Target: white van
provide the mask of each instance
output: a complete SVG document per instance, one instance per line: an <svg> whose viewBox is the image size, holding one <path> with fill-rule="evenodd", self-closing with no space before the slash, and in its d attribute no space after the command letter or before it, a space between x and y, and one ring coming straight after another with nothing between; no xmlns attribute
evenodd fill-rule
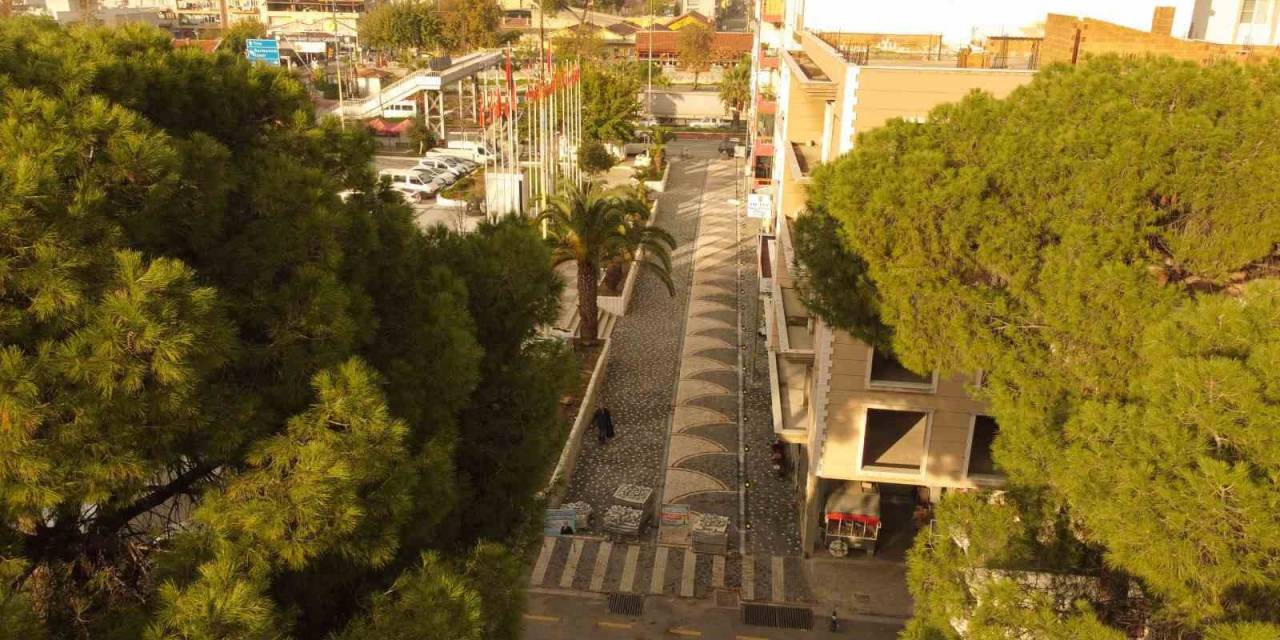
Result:
<svg viewBox="0 0 1280 640"><path fill-rule="evenodd" d="M437 147L434 151L445 155L449 155L464 158L478 163L485 164L491 155L491 151L487 149L483 143L463 140L457 141L449 141L444 149Z"/></svg>
<svg viewBox="0 0 1280 640"><path fill-rule="evenodd" d="M415 170L409 169L407 170L381 170L378 175L389 177L392 188L397 190L420 193L433 197L443 186L441 182L421 175Z"/></svg>
<svg viewBox="0 0 1280 640"><path fill-rule="evenodd" d="M401 100L403 101L392 102L384 104L382 110L382 117L387 118L407 118L416 117L418 113L417 101L411 100Z"/></svg>

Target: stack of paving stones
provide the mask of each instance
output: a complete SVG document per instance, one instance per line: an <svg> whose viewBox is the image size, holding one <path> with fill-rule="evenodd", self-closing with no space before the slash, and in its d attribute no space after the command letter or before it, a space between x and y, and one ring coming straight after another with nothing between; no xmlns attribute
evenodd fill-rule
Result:
<svg viewBox="0 0 1280 640"><path fill-rule="evenodd" d="M589 529L590 520L593 509L588 503L579 501L561 504L561 508L575 511L575 518L578 531Z"/></svg>
<svg viewBox="0 0 1280 640"><path fill-rule="evenodd" d="M606 531L622 535L638 535L644 520L644 511L629 507L618 505L611 505L606 510L604 515L603 526Z"/></svg>
<svg viewBox="0 0 1280 640"><path fill-rule="evenodd" d="M653 494L653 488L631 484L623 484L618 487L613 496L615 504L641 510L646 510L650 505L650 500Z"/></svg>
<svg viewBox="0 0 1280 640"><path fill-rule="evenodd" d="M730 522L728 517L711 514L701 514L695 521L693 526L692 547L694 552L701 553L723 555L727 553L728 539L727 533Z"/></svg>

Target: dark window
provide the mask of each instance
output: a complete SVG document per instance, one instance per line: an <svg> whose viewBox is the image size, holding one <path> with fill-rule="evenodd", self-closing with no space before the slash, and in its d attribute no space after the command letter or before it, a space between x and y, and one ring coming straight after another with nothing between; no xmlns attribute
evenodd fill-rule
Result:
<svg viewBox="0 0 1280 640"><path fill-rule="evenodd" d="M919 470L923 464L926 440L927 414L922 412L867 409L862 466L867 467L880 467L905 470Z"/></svg>
<svg viewBox="0 0 1280 640"><path fill-rule="evenodd" d="M998 424L993 417L982 415L975 416L973 436L968 467L968 475L1000 475L994 465L991 451L994 440L998 431Z"/></svg>
<svg viewBox="0 0 1280 640"><path fill-rule="evenodd" d="M873 350L871 369L871 383L895 386L920 387L932 387L932 375L920 375L906 368L889 354L883 353L879 350Z"/></svg>

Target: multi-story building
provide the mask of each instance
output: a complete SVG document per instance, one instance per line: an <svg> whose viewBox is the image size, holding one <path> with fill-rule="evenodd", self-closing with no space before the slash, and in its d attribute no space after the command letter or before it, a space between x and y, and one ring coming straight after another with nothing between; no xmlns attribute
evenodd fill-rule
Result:
<svg viewBox="0 0 1280 640"><path fill-rule="evenodd" d="M793 0L759 0L757 29L751 184L757 195L772 198L762 243L766 323L775 433L789 445L804 506L801 515L802 544L809 553L824 545L821 520L825 497L846 483L865 484L868 488L936 499L944 490L998 487L1003 481L991 463L990 445L998 426L971 393L977 375L918 374L901 367L891 356L823 323L804 307L798 287L802 274L791 247L791 224L804 208L811 170L853 149L858 135L897 117L921 122L935 105L958 100L976 88L1001 97L1030 80L1038 65L1038 38L989 38L983 48L949 48L939 34L860 33L805 24L804 3Z"/></svg>
<svg viewBox="0 0 1280 640"><path fill-rule="evenodd" d="M1280 0L1196 0L1193 10L1189 38L1227 44L1272 46L1280 45Z"/></svg>
<svg viewBox="0 0 1280 640"><path fill-rule="evenodd" d="M1043 35L994 35L954 44L937 33L860 33L856 11L833 24L828 16L817 22L804 5L837 0L755 0L754 97L750 119L749 211L763 213L760 272L768 341L774 429L795 460L797 490L802 494L801 533L806 553L823 546L821 516L827 495L846 484L933 501L946 491L999 487L1004 482L992 463L990 446L999 428L979 398L980 371L951 375L909 372L891 357L810 315L798 290L804 275L792 249L792 223L805 208L812 169L855 149L859 135L896 118L923 123L933 108L979 89L1000 98L1029 82L1044 63L1061 62L1072 64L1098 53L1160 53L1202 62L1226 58L1250 60L1273 56L1278 52L1182 40L1169 35L1174 16L1167 7L1156 10L1151 33L1095 20L1050 14L1043 22Z"/></svg>

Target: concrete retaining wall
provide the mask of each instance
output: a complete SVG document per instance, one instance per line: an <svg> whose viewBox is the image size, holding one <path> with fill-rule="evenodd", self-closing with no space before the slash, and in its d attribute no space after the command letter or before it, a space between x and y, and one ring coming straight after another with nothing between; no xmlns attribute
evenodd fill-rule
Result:
<svg viewBox="0 0 1280 640"><path fill-rule="evenodd" d="M544 491L548 508L557 508L561 503L567 488L568 482L574 471L582 445L582 439L602 394L609 356L611 349L611 340L607 338L602 341L601 351L583 397L579 410L569 433L557 464Z"/></svg>

